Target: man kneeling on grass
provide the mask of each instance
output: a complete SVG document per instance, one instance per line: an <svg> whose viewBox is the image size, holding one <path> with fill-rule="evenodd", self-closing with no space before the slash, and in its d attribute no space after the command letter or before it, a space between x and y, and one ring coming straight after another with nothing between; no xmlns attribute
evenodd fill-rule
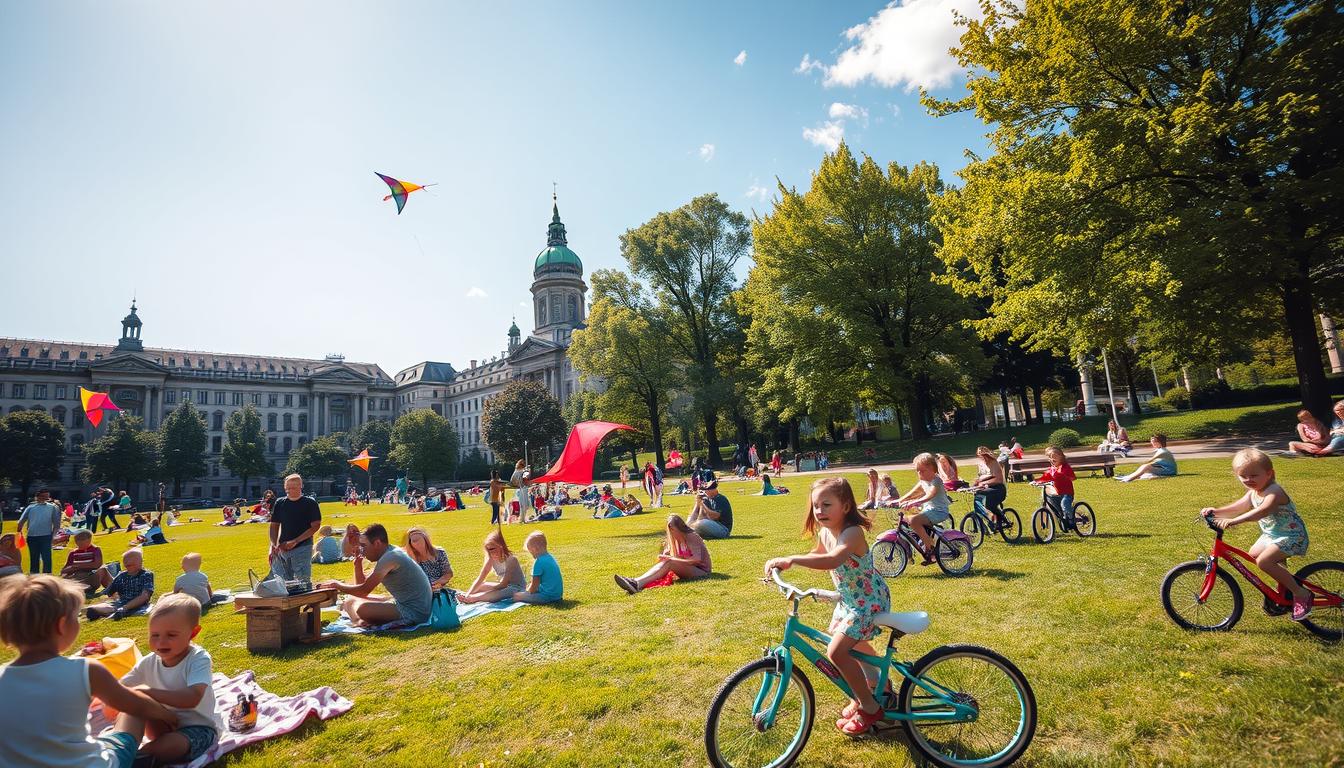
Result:
<svg viewBox="0 0 1344 768"><path fill-rule="evenodd" d="M376 626L392 623L414 626L427 622L431 611L432 595L429 581L422 568L402 549L390 545L384 525L373 523L360 534L360 543L354 562L354 584L330 581L320 583L318 588L331 588L350 596L342 603L342 610L357 626ZM391 599L370 594L381 583L391 595ZM364 563L366 558L376 564L372 573L365 576Z"/></svg>

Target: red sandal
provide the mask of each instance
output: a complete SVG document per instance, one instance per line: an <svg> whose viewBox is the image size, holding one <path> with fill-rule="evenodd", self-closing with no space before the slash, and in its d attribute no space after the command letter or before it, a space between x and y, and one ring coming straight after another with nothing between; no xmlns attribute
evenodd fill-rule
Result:
<svg viewBox="0 0 1344 768"><path fill-rule="evenodd" d="M851 718L838 726L843 734L854 737L861 736L870 732L876 724L884 720L884 712L880 707L877 711L870 713L859 711Z"/></svg>

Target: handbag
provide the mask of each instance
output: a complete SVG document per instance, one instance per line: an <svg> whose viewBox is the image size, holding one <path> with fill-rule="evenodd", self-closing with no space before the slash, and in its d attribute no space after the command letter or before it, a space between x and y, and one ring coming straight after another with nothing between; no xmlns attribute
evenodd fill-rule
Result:
<svg viewBox="0 0 1344 768"><path fill-rule="evenodd" d="M457 613L457 603L455 591L445 588L441 588L433 594L429 624L434 629L443 630L456 629L460 627L461 623Z"/></svg>

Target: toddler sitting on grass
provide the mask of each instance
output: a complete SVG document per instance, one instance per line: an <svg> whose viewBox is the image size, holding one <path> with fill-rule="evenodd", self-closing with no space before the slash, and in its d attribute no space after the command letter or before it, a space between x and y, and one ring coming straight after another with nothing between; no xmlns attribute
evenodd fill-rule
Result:
<svg viewBox="0 0 1344 768"><path fill-rule="evenodd" d="M320 538L314 548L312 562L319 564L329 564L341 562L343 558L343 551L342 540L334 535L334 531L330 525L323 525L318 532Z"/></svg>
<svg viewBox="0 0 1344 768"><path fill-rule="evenodd" d="M531 575L531 581L525 590L512 594L513 601L534 604L544 604L561 600L563 593L563 582L561 572L556 560L548 551L547 539L541 531L534 531L525 538L524 545L534 559Z"/></svg>
<svg viewBox="0 0 1344 768"><path fill-rule="evenodd" d="M213 592L208 577L201 572L202 556L198 553L193 552L184 556L181 562L183 573L175 581L173 594L185 594L197 599L203 609L209 607L213 599Z"/></svg>
<svg viewBox="0 0 1344 768"><path fill-rule="evenodd" d="M104 592L109 596L115 595L115 599L88 606L86 611L88 618L92 620L110 616L115 620L148 604L154 592L154 574L143 567L143 553L137 549L130 549L122 555L122 563L123 569L114 576Z"/></svg>

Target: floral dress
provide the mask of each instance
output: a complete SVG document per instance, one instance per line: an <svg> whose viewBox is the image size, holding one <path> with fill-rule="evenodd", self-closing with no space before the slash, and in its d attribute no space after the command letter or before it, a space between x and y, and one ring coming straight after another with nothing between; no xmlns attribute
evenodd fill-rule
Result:
<svg viewBox="0 0 1344 768"><path fill-rule="evenodd" d="M440 547L434 547L434 558L426 561L417 561L417 563L425 573L431 585L432 585L444 576L450 566L449 560L444 549Z"/></svg>
<svg viewBox="0 0 1344 768"><path fill-rule="evenodd" d="M828 632L833 634L839 632L857 640L869 640L878 636L883 629L874 623L875 615L888 611L890 607L890 594L884 580L874 567L872 553L870 548L863 556L856 558L852 556L831 571L834 583L841 597L835 608ZM828 531L823 531L823 539L833 539ZM835 541L825 541L827 548L835 547Z"/></svg>
<svg viewBox="0 0 1344 768"><path fill-rule="evenodd" d="M1289 500L1273 512L1257 521L1263 533L1257 543L1275 544L1286 556L1305 556L1308 546L1308 537L1304 522L1298 513L1293 502ZM1250 501L1257 508L1264 498L1252 491Z"/></svg>

